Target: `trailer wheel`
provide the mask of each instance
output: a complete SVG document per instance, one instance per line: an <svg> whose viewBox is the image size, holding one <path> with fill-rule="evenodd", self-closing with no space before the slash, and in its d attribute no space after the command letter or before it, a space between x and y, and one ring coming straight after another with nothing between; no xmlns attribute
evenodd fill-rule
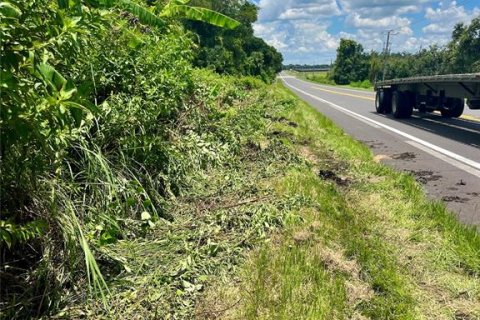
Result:
<svg viewBox="0 0 480 320"><path fill-rule="evenodd" d="M464 108L464 100L459 98L447 98L445 107L441 111L442 116L445 117L453 117L457 118L461 116L463 114Z"/></svg>
<svg viewBox="0 0 480 320"><path fill-rule="evenodd" d="M411 116L413 112L413 102L411 98L411 96L408 92L394 91L392 97L392 112L394 117L397 118L407 118Z"/></svg>
<svg viewBox="0 0 480 320"><path fill-rule="evenodd" d="M390 91L381 89L376 92L375 106L377 113L381 113L382 114L391 112L391 100Z"/></svg>

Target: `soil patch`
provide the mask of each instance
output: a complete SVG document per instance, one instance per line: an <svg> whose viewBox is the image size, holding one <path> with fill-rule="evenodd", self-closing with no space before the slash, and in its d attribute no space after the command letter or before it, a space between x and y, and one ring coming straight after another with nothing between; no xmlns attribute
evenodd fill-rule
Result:
<svg viewBox="0 0 480 320"><path fill-rule="evenodd" d="M298 126L299 125L295 122L291 121L284 117L283 116L279 117L271 116L270 117L266 116L271 120L277 122L284 123L294 128L297 128Z"/></svg>
<svg viewBox="0 0 480 320"><path fill-rule="evenodd" d="M349 185L351 181L346 177L337 175L336 173L330 170L325 170L321 169L320 171L319 169L318 176L323 180L328 180L332 181L341 186L345 186Z"/></svg>
<svg viewBox="0 0 480 320"><path fill-rule="evenodd" d="M434 174L434 172L429 170L422 170L418 171L407 171L415 177L416 181L422 184L426 184L428 182L432 181L436 181L442 178L442 177L443 176Z"/></svg>
<svg viewBox="0 0 480 320"><path fill-rule="evenodd" d="M399 160L412 160L416 158L416 155L412 152L405 152L403 153L395 154L391 156L392 159Z"/></svg>
<svg viewBox="0 0 480 320"><path fill-rule="evenodd" d="M366 141L361 141L365 144L370 148L378 148L382 147L386 148L386 147L383 142L376 141L372 140L368 140Z"/></svg>
<svg viewBox="0 0 480 320"><path fill-rule="evenodd" d="M471 199L467 198L463 198L458 196L445 196L441 199L445 202L450 202L465 203L469 201Z"/></svg>
<svg viewBox="0 0 480 320"><path fill-rule="evenodd" d="M378 163L379 163L383 160L389 160L393 159L391 157L387 155L383 155L379 154L374 157L374 161Z"/></svg>

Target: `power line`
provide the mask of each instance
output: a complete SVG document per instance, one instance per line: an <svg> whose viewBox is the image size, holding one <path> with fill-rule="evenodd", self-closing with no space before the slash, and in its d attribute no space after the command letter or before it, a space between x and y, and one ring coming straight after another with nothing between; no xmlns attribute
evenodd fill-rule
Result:
<svg viewBox="0 0 480 320"><path fill-rule="evenodd" d="M384 53L384 64L383 69L382 80L385 80L386 71L387 67L387 60L390 52L391 46L391 36L396 35L399 33L393 29L390 29L383 33L387 35L387 41L386 39L383 55Z"/></svg>

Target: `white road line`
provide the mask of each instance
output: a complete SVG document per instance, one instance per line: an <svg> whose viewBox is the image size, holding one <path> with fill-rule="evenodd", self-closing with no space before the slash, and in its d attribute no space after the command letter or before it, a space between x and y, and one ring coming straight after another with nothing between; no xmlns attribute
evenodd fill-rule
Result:
<svg viewBox="0 0 480 320"><path fill-rule="evenodd" d="M381 127L375 124L370 122L363 119L356 119L374 128L378 129L382 128Z"/></svg>
<svg viewBox="0 0 480 320"><path fill-rule="evenodd" d="M480 132L477 130L472 129L464 127L450 123L443 121L445 122L441 122L434 119L425 117L417 116L413 116L413 118L420 119L423 121L431 122L444 125L452 128L461 129L461 130L477 134Z"/></svg>
<svg viewBox="0 0 480 320"><path fill-rule="evenodd" d="M439 158L441 159L449 163L450 163L449 158L457 161L469 166L468 170L462 169L470 173L472 168L480 171L480 163L467 158L440 147L416 137L397 129L354 112L335 104L331 102L318 97L314 95L304 91L291 85L286 81L284 81L285 85L301 93L319 101L329 105L340 111L357 119L362 119L368 122L370 122L380 127L395 133L407 139L415 142L429 149L448 157L448 158Z"/></svg>
<svg viewBox="0 0 480 320"><path fill-rule="evenodd" d="M467 165L454 159L448 157L442 154L424 146L416 142L412 141L406 141L406 143L429 154L450 164L458 168L467 172L480 178L480 170L478 170L474 169Z"/></svg>

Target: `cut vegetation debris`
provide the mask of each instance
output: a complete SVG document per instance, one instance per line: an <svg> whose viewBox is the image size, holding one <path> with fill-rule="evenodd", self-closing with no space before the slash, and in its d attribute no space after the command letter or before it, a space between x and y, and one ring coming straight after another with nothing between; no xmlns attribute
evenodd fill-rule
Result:
<svg viewBox="0 0 480 320"><path fill-rule="evenodd" d="M187 6L188 1L168 0L170 15L155 16L160 8L149 7L150 1L90 1L16 0L0 2L0 24L6 41L3 47L0 94L2 99L1 128L0 315L2 319L48 318L55 319L470 319L480 318L480 238L475 229L460 225L442 204L429 202L412 176L396 172L376 162L370 151L278 84L266 85L280 69L281 57L275 50L253 35L250 19L241 18L258 10L248 1L222 2L233 15L243 20L238 33L217 31L211 48L200 48L184 24L193 31L203 25L178 21L178 14L184 18L213 18L216 26L234 23L220 14ZM219 72L229 57L235 57L236 76L223 76L192 66L195 61ZM118 7L97 6L105 2ZM221 43L232 44L230 52Z"/></svg>
<svg viewBox="0 0 480 320"><path fill-rule="evenodd" d="M171 319L473 319L480 317L480 238L475 230L459 224L443 205L426 200L421 188L411 176L396 172L376 162L367 147L349 137L329 120L296 98L279 84L269 86L249 78L240 80L197 73L199 91L207 93L206 82L218 89L206 99L204 134L213 129L229 128L221 135L233 140L214 139L200 144L201 159L216 159L213 165L197 166L195 171L188 171L185 180L187 187L178 195L169 197L163 205L162 217L149 226L150 216L142 215L144 236L126 236L96 248L96 255L110 292L107 307L97 298L83 296L84 285L80 283L65 290L58 303L62 309L52 314L52 318ZM187 147L193 138L190 134L185 142Z"/></svg>
<svg viewBox="0 0 480 320"><path fill-rule="evenodd" d="M396 172L375 162L371 153L365 146L347 136L331 122L308 106L296 100L294 108L284 116L299 125L293 129L284 125L283 129L292 134L287 142L305 161L291 167L281 176L264 183L274 188L276 197L299 197L304 200L291 214L300 218L286 225L284 231L274 234L266 244L249 252L240 275L219 281L207 291L197 308L201 314L213 319L474 319L480 318L480 238L475 229L460 225L442 204L432 202L426 199L419 184L410 176ZM286 98L291 96L278 86L277 92Z"/></svg>

